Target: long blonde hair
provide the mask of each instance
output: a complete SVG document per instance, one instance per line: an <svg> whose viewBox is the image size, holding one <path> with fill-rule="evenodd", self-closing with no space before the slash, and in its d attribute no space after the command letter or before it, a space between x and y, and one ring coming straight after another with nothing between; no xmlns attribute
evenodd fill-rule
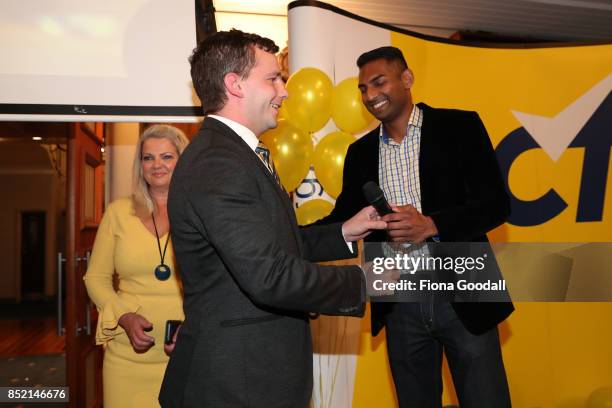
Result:
<svg viewBox="0 0 612 408"><path fill-rule="evenodd" d="M189 142L183 131L173 126L168 125L158 124L149 127L141 134L137 143L133 164L132 179L132 201L136 216L146 217L155 212L155 204L149 193L148 184L144 178L142 168L142 148L145 141L152 138L159 139L166 139L172 143L180 156Z"/></svg>

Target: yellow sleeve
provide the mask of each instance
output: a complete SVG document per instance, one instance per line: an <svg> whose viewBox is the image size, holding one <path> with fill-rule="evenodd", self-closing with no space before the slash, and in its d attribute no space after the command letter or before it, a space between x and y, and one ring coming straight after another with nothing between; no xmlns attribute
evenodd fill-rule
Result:
<svg viewBox="0 0 612 408"><path fill-rule="evenodd" d="M119 297L113 286L115 243L114 225L117 221L117 207L111 204L103 216L97 232L88 268L83 279L89 296L95 304L99 313L96 334L96 344L104 344L120 334L124 333L123 328L118 325L118 320L123 314L131 312L135 313L140 309L140 305Z"/></svg>

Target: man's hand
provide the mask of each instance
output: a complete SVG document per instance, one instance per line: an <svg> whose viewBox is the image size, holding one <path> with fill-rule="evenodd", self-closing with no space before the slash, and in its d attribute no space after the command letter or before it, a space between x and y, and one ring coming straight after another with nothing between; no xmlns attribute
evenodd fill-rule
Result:
<svg viewBox="0 0 612 408"><path fill-rule="evenodd" d="M144 353L153 346L155 342L154 338L145 334L145 331L150 331L153 327L151 323L141 315L134 313L126 313L121 316L118 322L120 326L124 329L131 343L134 350L138 353Z"/></svg>
<svg viewBox="0 0 612 408"><path fill-rule="evenodd" d="M423 215L415 208L411 205L397 206L392 205L393 213L386 215L381 219L387 223L387 232L392 242L408 242L419 243L424 241L428 238L438 234L437 228L431 217Z"/></svg>
<svg viewBox="0 0 612 408"><path fill-rule="evenodd" d="M342 233L346 241L349 242L357 241L369 235L372 230L381 230L387 228L387 223L382 220L372 205L364 208L347 221L342 226Z"/></svg>

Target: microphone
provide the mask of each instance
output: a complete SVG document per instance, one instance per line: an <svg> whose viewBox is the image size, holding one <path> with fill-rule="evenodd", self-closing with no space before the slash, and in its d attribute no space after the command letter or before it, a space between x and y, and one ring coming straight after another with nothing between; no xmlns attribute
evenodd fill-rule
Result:
<svg viewBox="0 0 612 408"><path fill-rule="evenodd" d="M380 216L392 213L393 211L385 198L383 192L380 188L375 182L369 181L363 185L362 189L366 199L376 210Z"/></svg>

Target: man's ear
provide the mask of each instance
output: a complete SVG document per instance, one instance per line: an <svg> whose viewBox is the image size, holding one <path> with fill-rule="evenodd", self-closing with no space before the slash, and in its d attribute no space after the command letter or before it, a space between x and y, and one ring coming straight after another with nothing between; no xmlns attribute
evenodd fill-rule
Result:
<svg viewBox="0 0 612 408"><path fill-rule="evenodd" d="M242 77L235 73L227 73L224 78L224 84L226 89L228 93L238 98L242 98L244 94L243 91Z"/></svg>
<svg viewBox="0 0 612 408"><path fill-rule="evenodd" d="M402 72L401 77L402 81L406 89L409 89L413 86L414 82L414 77L412 71L408 68L407 68Z"/></svg>

